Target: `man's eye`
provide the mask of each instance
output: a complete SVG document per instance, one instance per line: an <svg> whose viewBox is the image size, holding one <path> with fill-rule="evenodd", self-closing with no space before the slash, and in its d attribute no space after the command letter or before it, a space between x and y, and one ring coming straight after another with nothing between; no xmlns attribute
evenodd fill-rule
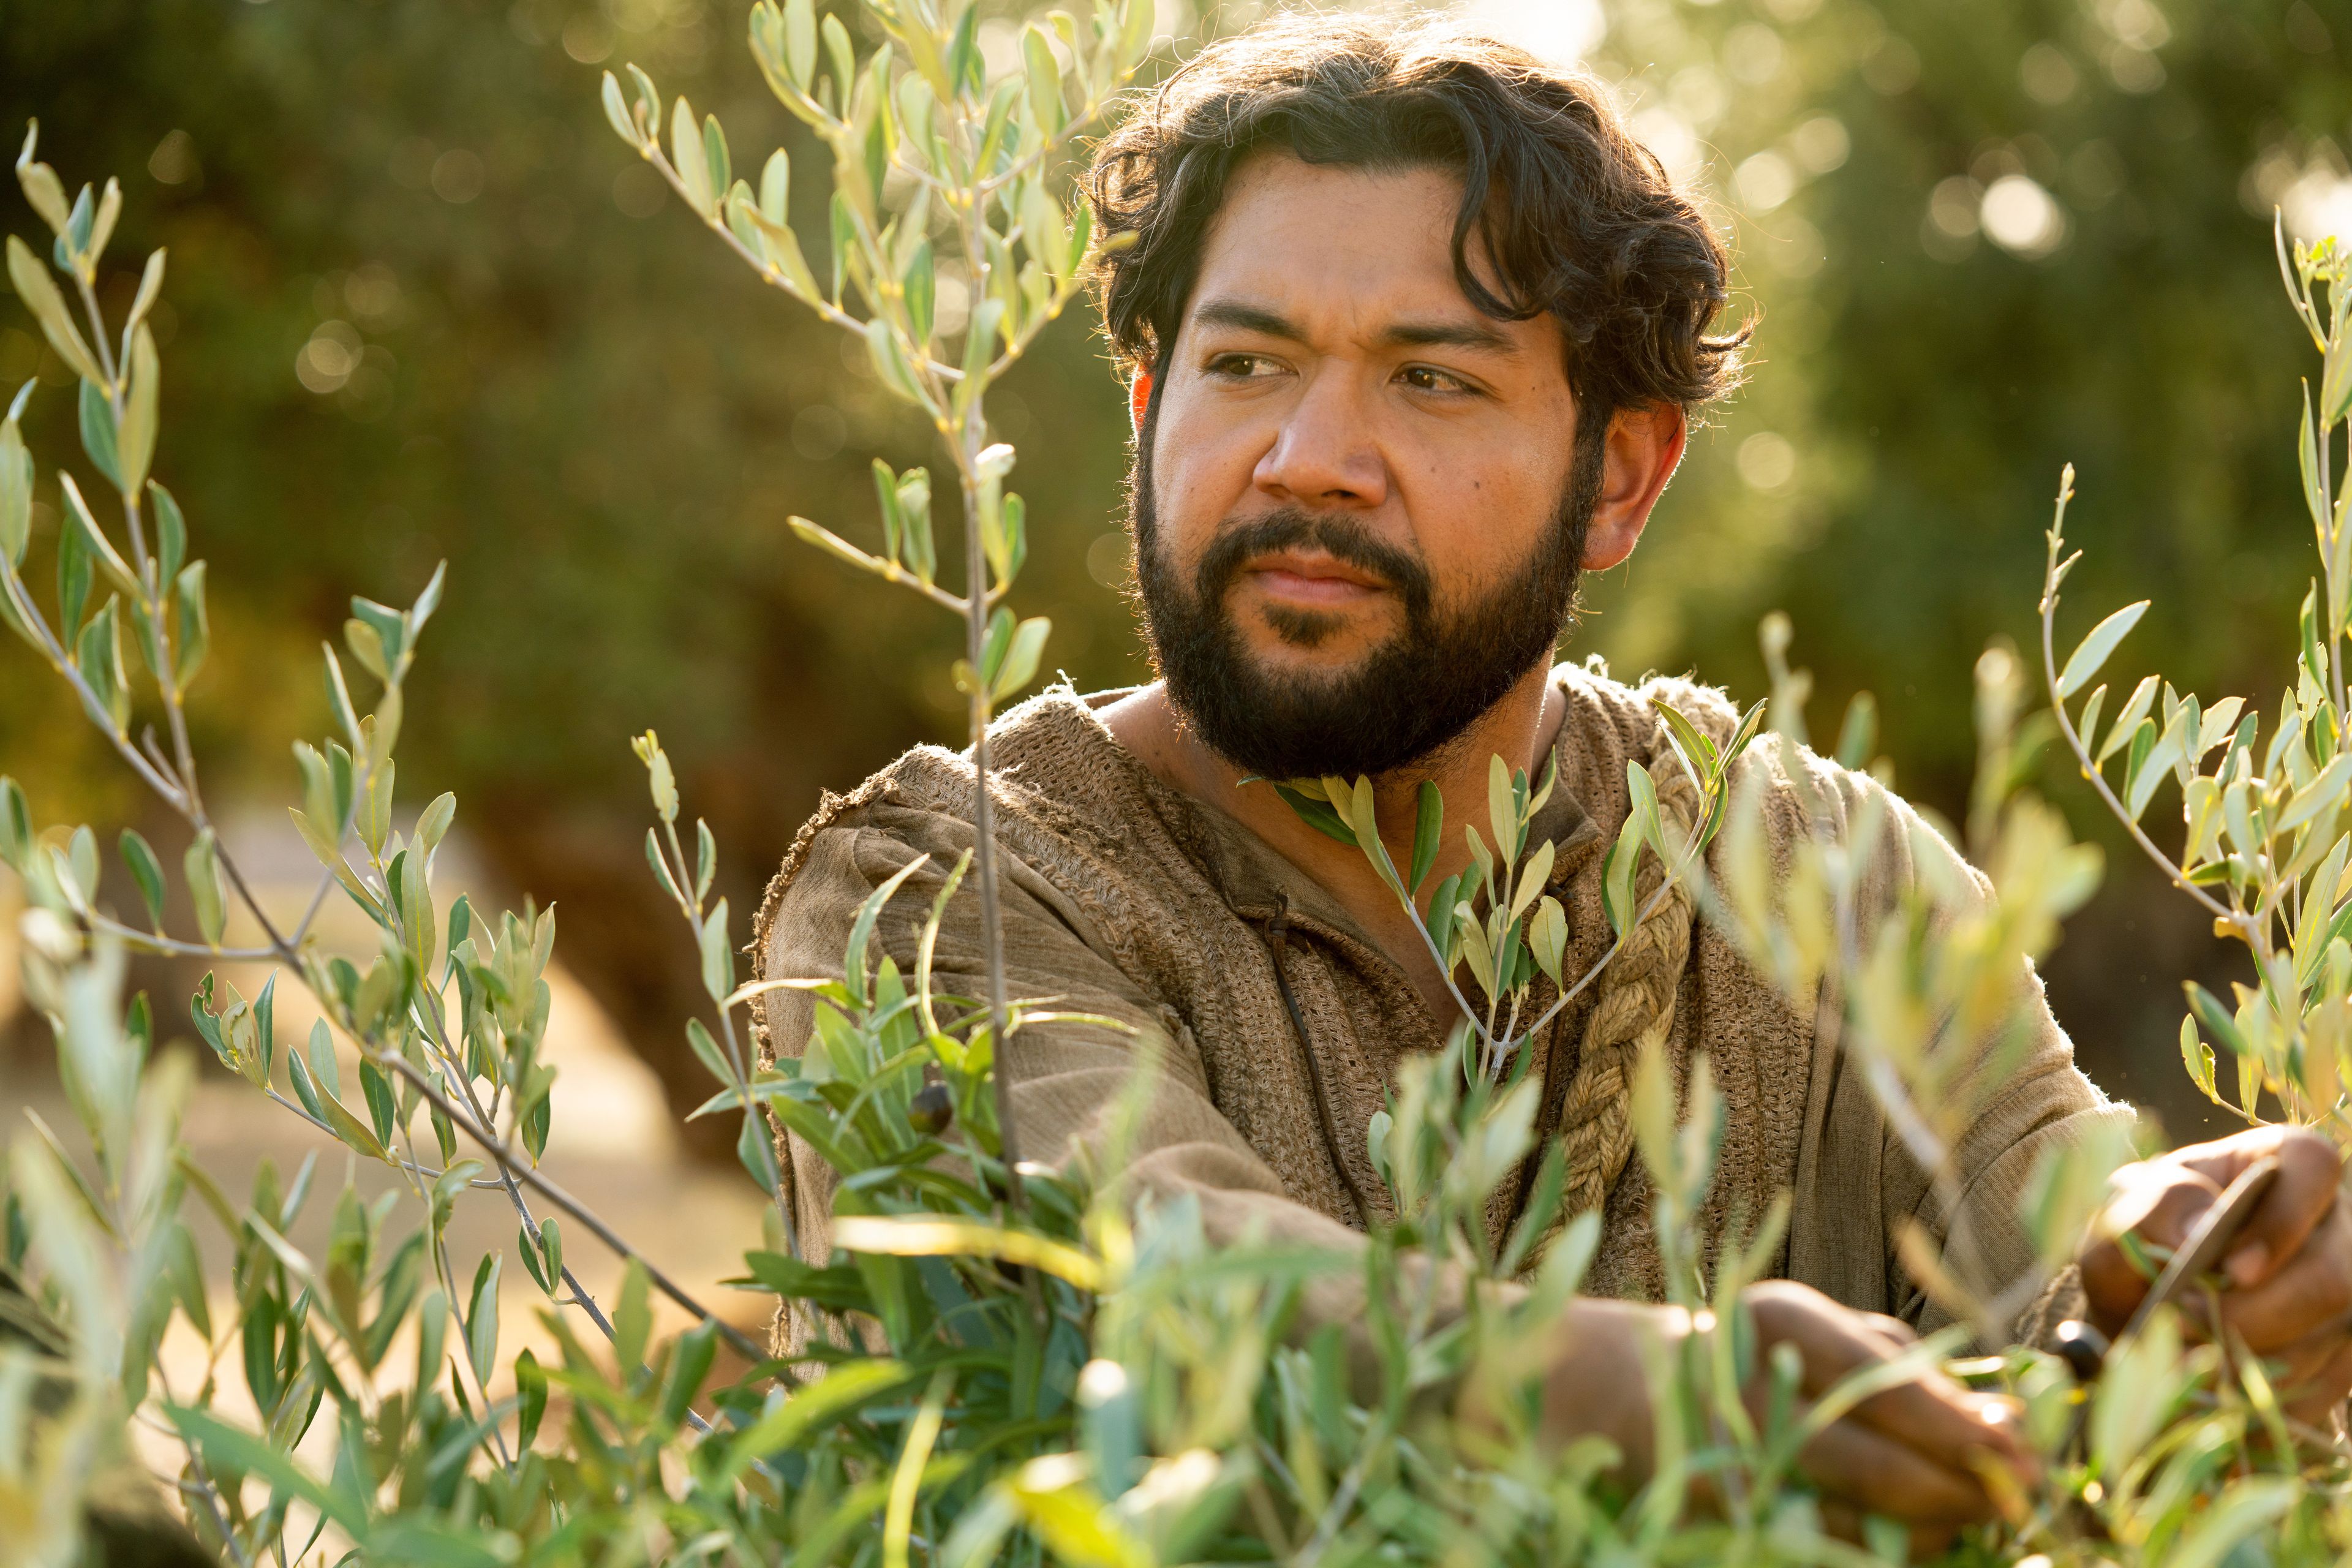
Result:
<svg viewBox="0 0 2352 1568"><path fill-rule="evenodd" d="M1208 371L1212 375L1236 380L1253 379L1275 373L1278 367L1264 357L1251 354L1229 353L1216 356L1209 363Z"/></svg>
<svg viewBox="0 0 2352 1568"><path fill-rule="evenodd" d="M1433 367L1416 365L1407 367L1400 373L1402 380L1415 390L1440 393L1466 393L1473 389L1463 380Z"/></svg>

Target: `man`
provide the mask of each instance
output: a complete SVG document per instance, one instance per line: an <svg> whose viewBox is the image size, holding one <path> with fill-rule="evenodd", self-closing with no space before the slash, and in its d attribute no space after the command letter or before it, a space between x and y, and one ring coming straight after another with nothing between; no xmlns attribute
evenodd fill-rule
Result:
<svg viewBox="0 0 2352 1568"><path fill-rule="evenodd" d="M1684 450L1688 418L1729 384L1745 334L1707 335L1725 297L1725 257L1702 218L1622 130L1597 86L1478 38L1325 18L1262 29L1210 48L1101 146L1089 187L1106 248L1098 279L1110 340L1133 374L1135 568L1159 681L1126 693L1048 692L1006 718L992 742L1008 982L1167 1042L1133 1170L1149 1189L1196 1195L1214 1235L1251 1228L1345 1247L1387 1202L1364 1145L1394 1065L1440 1045L1454 1004L1422 942L1360 855L1301 823L1257 777L1370 773L1393 853L1408 852L1421 779L1441 785L1447 825L1440 877L1467 862L1461 825L1483 819L1489 756L1561 780L1532 837L1559 845L1550 887L1570 913L1573 973L1606 951L1600 853L1627 813L1625 764L1664 756L1654 694L1724 731L1731 715L1721 695L1678 682L1636 690L1550 658L1580 572L1624 561ZM1971 1237L1984 1268L2005 1279L2031 1264L2014 1199L2041 1154L2114 1108L2081 1075L2035 993L2039 1034L1955 1152L1966 1212L1949 1215L1844 1060L1701 921L1669 974L1609 974L1538 1039L1544 1139L1571 1135L1571 1184L1602 1205L1605 1236L1592 1279L1559 1326L1545 1413L1554 1433L1605 1432L1640 1466L1648 1442L1640 1342L1692 1329L1663 1308L1640 1163L1624 1158L1622 1037L1598 1026L1598 998L1630 986L1677 1064L1706 1049L1731 1110L1711 1219L1794 1194L1780 1280L1750 1294L1761 1337L1798 1347L1811 1392L1895 1351L1935 1313L1895 1258L1903 1226ZM2105 1227L2172 1242L2237 1168L2274 1150L2287 1171L2231 1258L2231 1327L2284 1362L2301 1413L2321 1415L2352 1386L2352 1237L2327 1142L2273 1130L2135 1167ZM836 973L854 911L877 885L928 853L882 924L887 946L911 968L910 933L971 834L972 773L962 758L919 748L811 822L772 889L758 940L767 976ZM2028 1464L2003 1405L1923 1374L1833 1424L1805 1458L1832 1501L1939 1526L1985 1516L1984 1457ZM1070 1022L1024 1032L1006 1060L1024 1150L1050 1161L1095 1136L1138 1058L1134 1034ZM2030 1333L2081 1300L2111 1327L2138 1300L2144 1282L2105 1239L2018 1325ZM803 1237L827 1234L831 1173L802 1148L792 1160ZM771 1048L797 1054L812 1027L805 993L770 996ZM1892 836L1874 897L1892 900L1912 874L1907 844L1958 860L1926 830ZM978 967L977 916L960 900L940 940L941 970ZM1876 786L1810 757L1814 790L1847 817ZM1797 833L1790 784L1759 749L1779 833Z"/></svg>

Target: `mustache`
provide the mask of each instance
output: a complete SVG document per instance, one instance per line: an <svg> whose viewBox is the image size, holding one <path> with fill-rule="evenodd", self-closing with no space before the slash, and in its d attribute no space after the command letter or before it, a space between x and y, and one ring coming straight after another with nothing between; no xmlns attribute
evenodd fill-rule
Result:
<svg viewBox="0 0 2352 1568"><path fill-rule="evenodd" d="M1222 531L1196 567L1196 593L1202 605L1217 604L1250 561L1282 550L1304 547L1318 549L1335 560L1378 576L1402 595L1409 616L1425 616L1431 601L1431 576L1423 563L1347 516L1285 508Z"/></svg>

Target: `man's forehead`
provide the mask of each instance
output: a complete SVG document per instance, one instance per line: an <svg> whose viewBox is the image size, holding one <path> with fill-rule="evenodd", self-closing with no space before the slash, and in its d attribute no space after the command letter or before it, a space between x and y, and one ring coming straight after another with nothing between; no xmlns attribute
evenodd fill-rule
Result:
<svg viewBox="0 0 2352 1568"><path fill-rule="evenodd" d="M1369 167L1309 163L1286 152L1253 157L1236 172L1207 236L1187 312L1187 322L1264 331L1278 321L1297 328L1319 324L1406 343L1448 343L1515 353L1546 333L1549 322L1507 323L1480 310L1463 290L1453 262L1453 234L1463 192L1460 174L1443 166ZM1489 273L1474 236L1471 258L1474 270Z"/></svg>

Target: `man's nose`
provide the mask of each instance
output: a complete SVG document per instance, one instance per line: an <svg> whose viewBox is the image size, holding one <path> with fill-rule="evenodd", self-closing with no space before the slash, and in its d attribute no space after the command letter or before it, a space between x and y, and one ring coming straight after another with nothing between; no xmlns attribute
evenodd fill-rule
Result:
<svg viewBox="0 0 2352 1568"><path fill-rule="evenodd" d="M1337 367L1326 367L1306 382L1297 398L1285 413L1273 442L1255 467L1252 480L1260 490L1276 500L1307 507L1372 508L1385 501L1388 489L1388 468L1370 433L1370 419L1352 377Z"/></svg>

